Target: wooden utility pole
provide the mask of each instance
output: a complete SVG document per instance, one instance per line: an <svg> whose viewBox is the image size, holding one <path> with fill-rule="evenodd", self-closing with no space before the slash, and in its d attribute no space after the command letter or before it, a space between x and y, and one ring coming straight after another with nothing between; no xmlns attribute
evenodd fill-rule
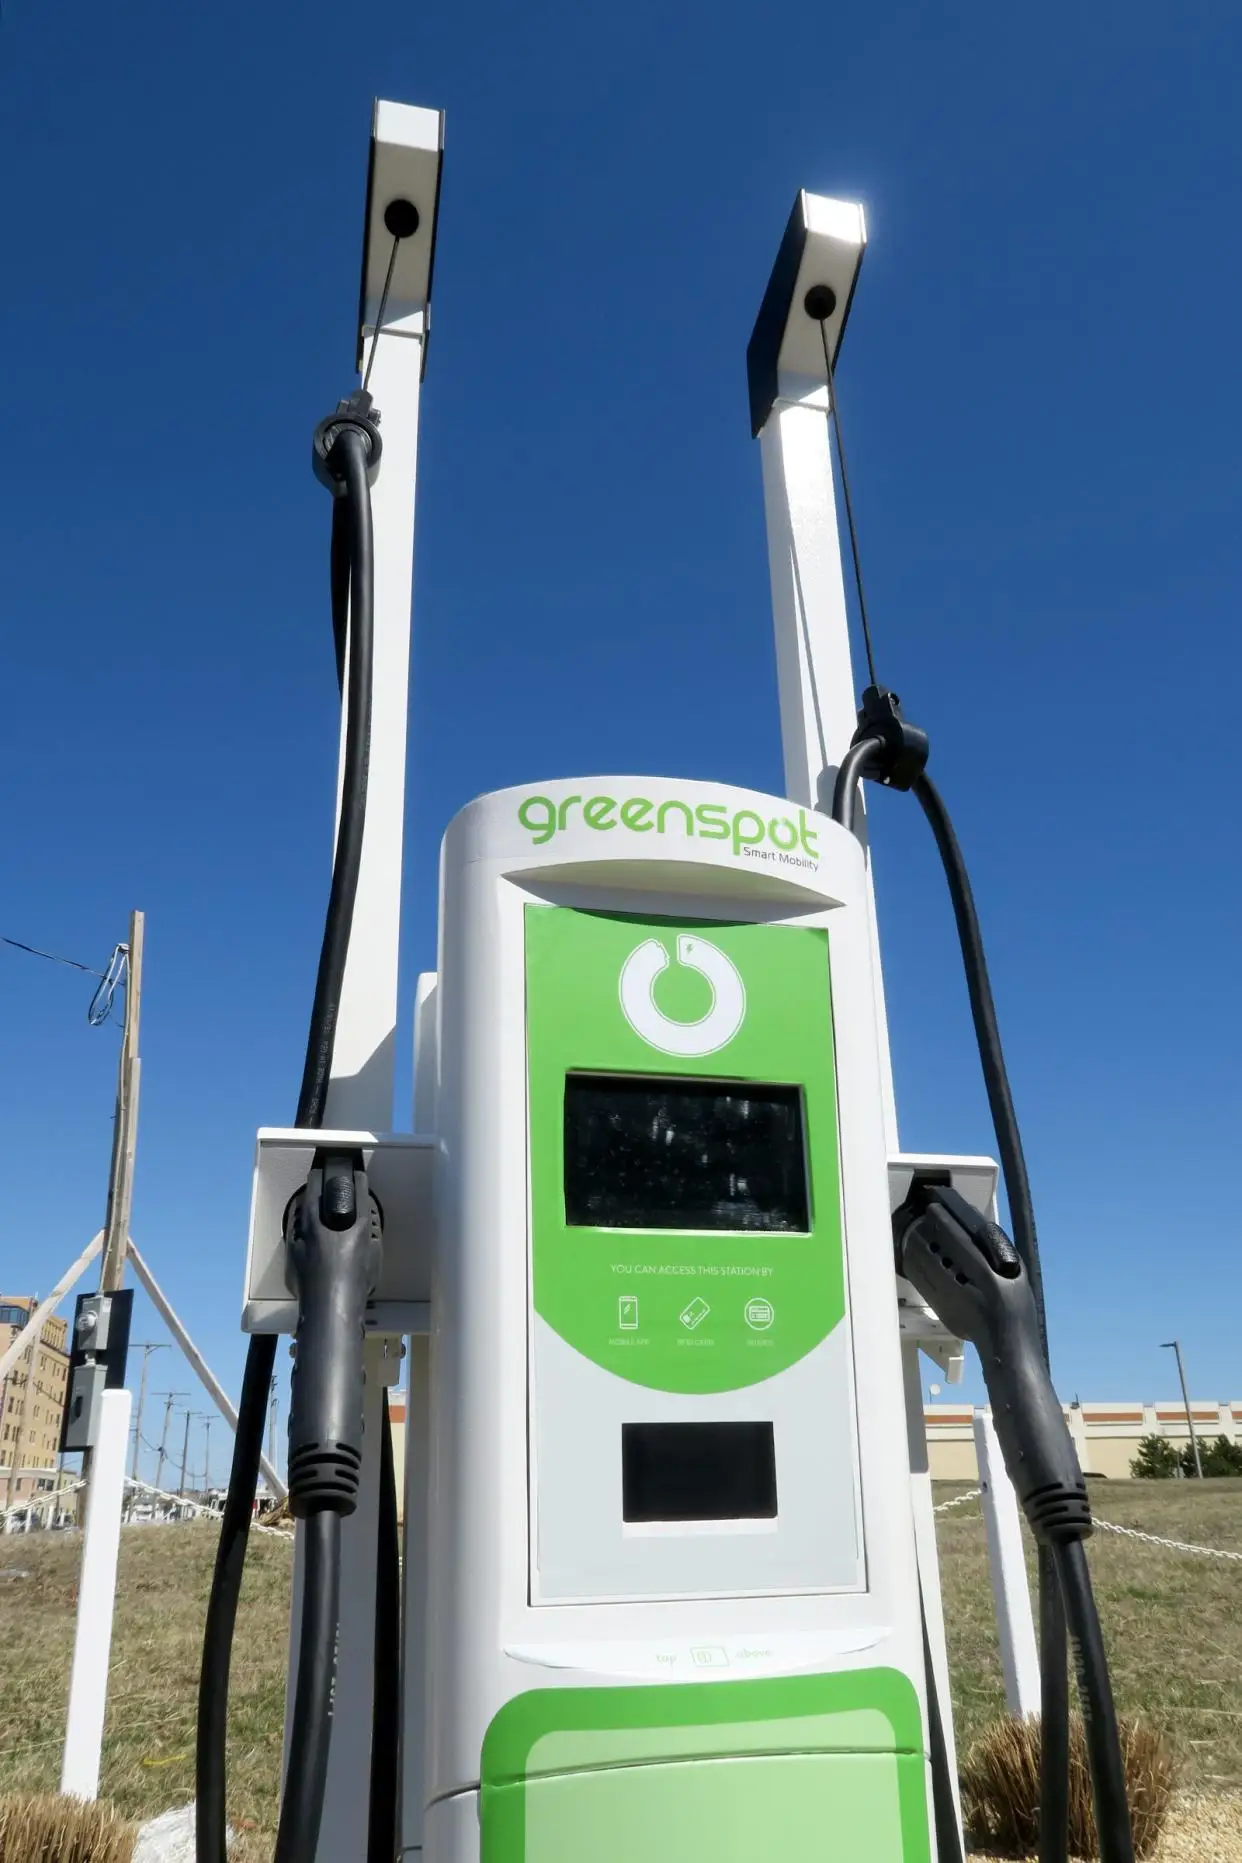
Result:
<svg viewBox="0 0 1242 1863"><path fill-rule="evenodd" d="M166 1399L155 1485L157 1496L155 1504L158 1508L158 1495L163 1492L162 1487L164 1466L167 1459L167 1448L170 1419L174 1401L188 1393L177 1391L172 1391L162 1394Z"/></svg>
<svg viewBox="0 0 1242 1863"><path fill-rule="evenodd" d="M120 1057L100 1289L102 1293L117 1291L123 1283L132 1201L140 1081L139 1032L144 936L144 914L136 909L131 913L127 959L123 1040Z"/></svg>
<svg viewBox="0 0 1242 1863"><path fill-rule="evenodd" d="M181 1499L185 1499L190 1430L191 1424L197 1413L191 1413L187 1408L183 1438L183 1445L178 1486L178 1494Z"/></svg>
<svg viewBox="0 0 1242 1863"><path fill-rule="evenodd" d="M141 1446L141 1428L146 1392L149 1358L152 1352L159 1349L171 1349L165 1342L132 1342L130 1350L142 1350L143 1356L139 1392L133 1429L133 1438L130 1474L133 1481L137 1481Z"/></svg>
<svg viewBox="0 0 1242 1863"><path fill-rule="evenodd" d="M138 1046L145 914L136 909L130 913L129 941L126 950L125 1012L118 1076L100 1286L101 1293L116 1292L123 1284L132 1200L140 1074ZM92 1480L92 1451L88 1448L82 1452L81 1474L82 1484L78 1499L78 1523L84 1526Z"/></svg>

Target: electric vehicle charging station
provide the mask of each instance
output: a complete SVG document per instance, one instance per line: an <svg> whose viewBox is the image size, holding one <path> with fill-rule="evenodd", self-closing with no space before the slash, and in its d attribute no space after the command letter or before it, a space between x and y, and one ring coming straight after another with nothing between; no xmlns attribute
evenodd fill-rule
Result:
<svg viewBox="0 0 1242 1863"><path fill-rule="evenodd" d="M890 1210L864 853L855 837L783 799L705 784L597 777L484 797L457 816L444 841L438 1010L436 1239L432 1365L428 1692L431 1709L424 1854L435 1859L621 1857L681 1853L690 1833L705 1857L812 1856L830 1825L851 1858L926 1857L921 1630L890 1239Z"/></svg>
<svg viewBox="0 0 1242 1863"><path fill-rule="evenodd" d="M799 194L747 352L752 432L761 441L787 796L632 774L525 784L474 800L448 825L440 862L439 966L416 993L414 1133L390 1133L417 393L425 357L441 136L435 114L379 104L372 143L359 355L378 394L349 397L316 433L316 470L334 493L333 607L343 702L342 789L336 863L298 1122L259 1134L244 1307L258 1392L276 1332L296 1333L289 1487L301 1528L279 1860L355 1858L422 1857L426 1863L666 1863L701 1854L717 1863L947 1863L961 1854L951 1720L916 1362L925 1348L954 1376L968 1328L1010 1412L1006 1355L1028 1379L1002 1435L1042 1543L1071 1543L1064 1584L1079 1647L1100 1671L1080 1542L1090 1528L1084 1486L1040 1356L1037 1257L995 1229L996 1164L899 1152L869 856L853 793L862 774L915 791L936 826L925 741L874 679L857 714L828 434L833 365L866 241L859 207ZM254 1485L242 1420L205 1652L199 1748L199 1863L222 1863L227 1650ZM382 1385L394 1379L399 1338L409 1339L403 1624L397 1629L395 1531ZM998 1044L989 1083L1012 1207L1026 1187ZM1104 1752L1112 1710L1106 1674L1090 1698ZM1104 1759L1095 1793L1118 1828ZM980 947L968 978L990 1005Z"/></svg>

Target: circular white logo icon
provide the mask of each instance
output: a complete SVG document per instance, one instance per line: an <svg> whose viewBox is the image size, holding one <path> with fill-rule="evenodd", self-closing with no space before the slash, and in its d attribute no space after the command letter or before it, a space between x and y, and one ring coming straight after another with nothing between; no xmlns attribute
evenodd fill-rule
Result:
<svg viewBox="0 0 1242 1863"><path fill-rule="evenodd" d="M698 971L708 982L713 1000L705 1015L691 1022L682 1022L665 1015L654 1002L653 985L671 960L660 940L649 938L632 951L621 969L619 991L622 1010L629 1024L644 1041L661 1052L682 1057L700 1057L726 1046L740 1028L746 1012L745 988L738 970L723 951L698 935L684 934L677 937L677 962Z"/></svg>

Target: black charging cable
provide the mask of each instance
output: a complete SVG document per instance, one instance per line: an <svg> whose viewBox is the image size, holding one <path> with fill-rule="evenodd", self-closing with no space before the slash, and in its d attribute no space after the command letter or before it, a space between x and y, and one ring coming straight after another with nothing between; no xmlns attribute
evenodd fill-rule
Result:
<svg viewBox="0 0 1242 1863"><path fill-rule="evenodd" d="M296 1118L299 1129L322 1127L361 860L369 766L373 633L374 557L370 488L382 447L369 395L353 395L315 431L314 469L335 494L331 578L338 671L349 658L343 698L346 744L337 841ZM196 1863L226 1863L227 1714L231 1653L250 1525L252 1520L277 1336L254 1334L248 1348L229 1480L206 1620L199 1692L196 1750ZM276 1848L279 1863L310 1863L317 1844L327 1774L340 1585L340 1512L327 1506L305 1515L305 1582L289 1763ZM291 1413L291 1505L293 1497Z"/></svg>
<svg viewBox="0 0 1242 1863"><path fill-rule="evenodd" d="M902 717L898 697L878 683L835 381L834 342L828 326L839 310L837 293L825 283L813 284L804 297L804 313L819 326L825 366L829 424L834 436L870 683L863 695L858 730L839 770L833 800L833 819L852 829L858 783L864 773L900 790L914 787L935 830L939 819L948 835L936 834L954 900L980 1050L1018 1246L1031 1274L1046 1351L1038 1247L1021 1144L1004 1065L968 878L939 797L923 777L928 749L926 736ZM1039 1550L1041 1713L1040 1778L1041 1794L1040 1863L1067 1863L1069 1799L1069 1685L1065 1618L1059 1583L1046 1547ZM955 1815L949 1848L954 1863L962 1850ZM943 1781L937 1792L937 1807L948 1801ZM848 303L835 330L838 343ZM929 1695L936 1687L929 1669Z"/></svg>
<svg viewBox="0 0 1242 1863"><path fill-rule="evenodd" d="M966 864L943 799L924 771L910 785L935 837L949 891L959 940L980 1061L996 1137L1015 1245L1030 1280L1045 1364L1050 1362L1041 1264L1030 1183L1005 1061L980 927ZM1040 1540L1037 1547L1041 1705L1040 1781L1041 1789L1040 1863L1066 1863L1069 1851L1070 1695L1066 1613L1056 1561L1049 1546Z"/></svg>
<svg viewBox="0 0 1242 1863"><path fill-rule="evenodd" d="M837 773L832 806L833 820L853 830L858 785L864 777L914 792L932 829L948 885L956 923L977 1046L996 1137L1017 1256L1027 1278L1038 1345L1045 1373L1048 1367L1048 1339L1039 1250L1029 1178L1003 1052L981 932L966 865L943 799L925 772L928 738L903 717L897 695L874 685L864 692L854 739ZM1072 1631L1080 1654L1089 1647L1104 1660L1098 1622L1068 1621L1061 1553L1037 1532L1040 1634L1040 1863L1065 1863L1068 1856L1070 1717L1067 1630ZM1121 1764L1115 1717L1098 1706L1100 1686L1109 1691L1106 1666L1101 1677L1079 1681L1089 1741L1094 1737L1088 1715L1092 1693L1097 1701L1094 1736L1102 1754L1103 1805L1097 1795L1097 1823L1110 1818L1114 1846L1131 1842L1122 1770L1120 1792L1125 1834L1117 1827L1116 1776ZM1107 1854L1121 1859L1127 1852L1118 1847ZM1081 1600L1081 1584L1075 1577L1075 1597Z"/></svg>
<svg viewBox="0 0 1242 1863"><path fill-rule="evenodd" d="M1133 1842L1125 1788L1124 1765L1104 1646L1083 1545L1093 1529L1086 1483L1048 1370L1033 1282L1009 1236L949 1186L919 1179L917 1172L908 1196L892 1218L897 1267L953 1332L976 1346L1004 1459L1037 1544L1050 1555L1075 1648L1102 1863L1133 1863Z"/></svg>

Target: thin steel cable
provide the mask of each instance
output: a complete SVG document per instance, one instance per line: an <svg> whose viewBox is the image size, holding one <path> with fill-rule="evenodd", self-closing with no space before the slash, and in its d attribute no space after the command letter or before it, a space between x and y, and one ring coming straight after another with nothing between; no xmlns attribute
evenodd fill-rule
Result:
<svg viewBox="0 0 1242 1863"><path fill-rule="evenodd" d="M395 234L373 333L372 341L362 386L364 393L369 391L369 382L385 312L394 271L398 248L401 241L401 234Z"/></svg>
<svg viewBox="0 0 1242 1863"><path fill-rule="evenodd" d="M826 318L819 318L826 371L829 424L834 435L853 564L853 569L870 682L872 686L878 685L868 613L862 576L859 546L845 456Z"/></svg>

